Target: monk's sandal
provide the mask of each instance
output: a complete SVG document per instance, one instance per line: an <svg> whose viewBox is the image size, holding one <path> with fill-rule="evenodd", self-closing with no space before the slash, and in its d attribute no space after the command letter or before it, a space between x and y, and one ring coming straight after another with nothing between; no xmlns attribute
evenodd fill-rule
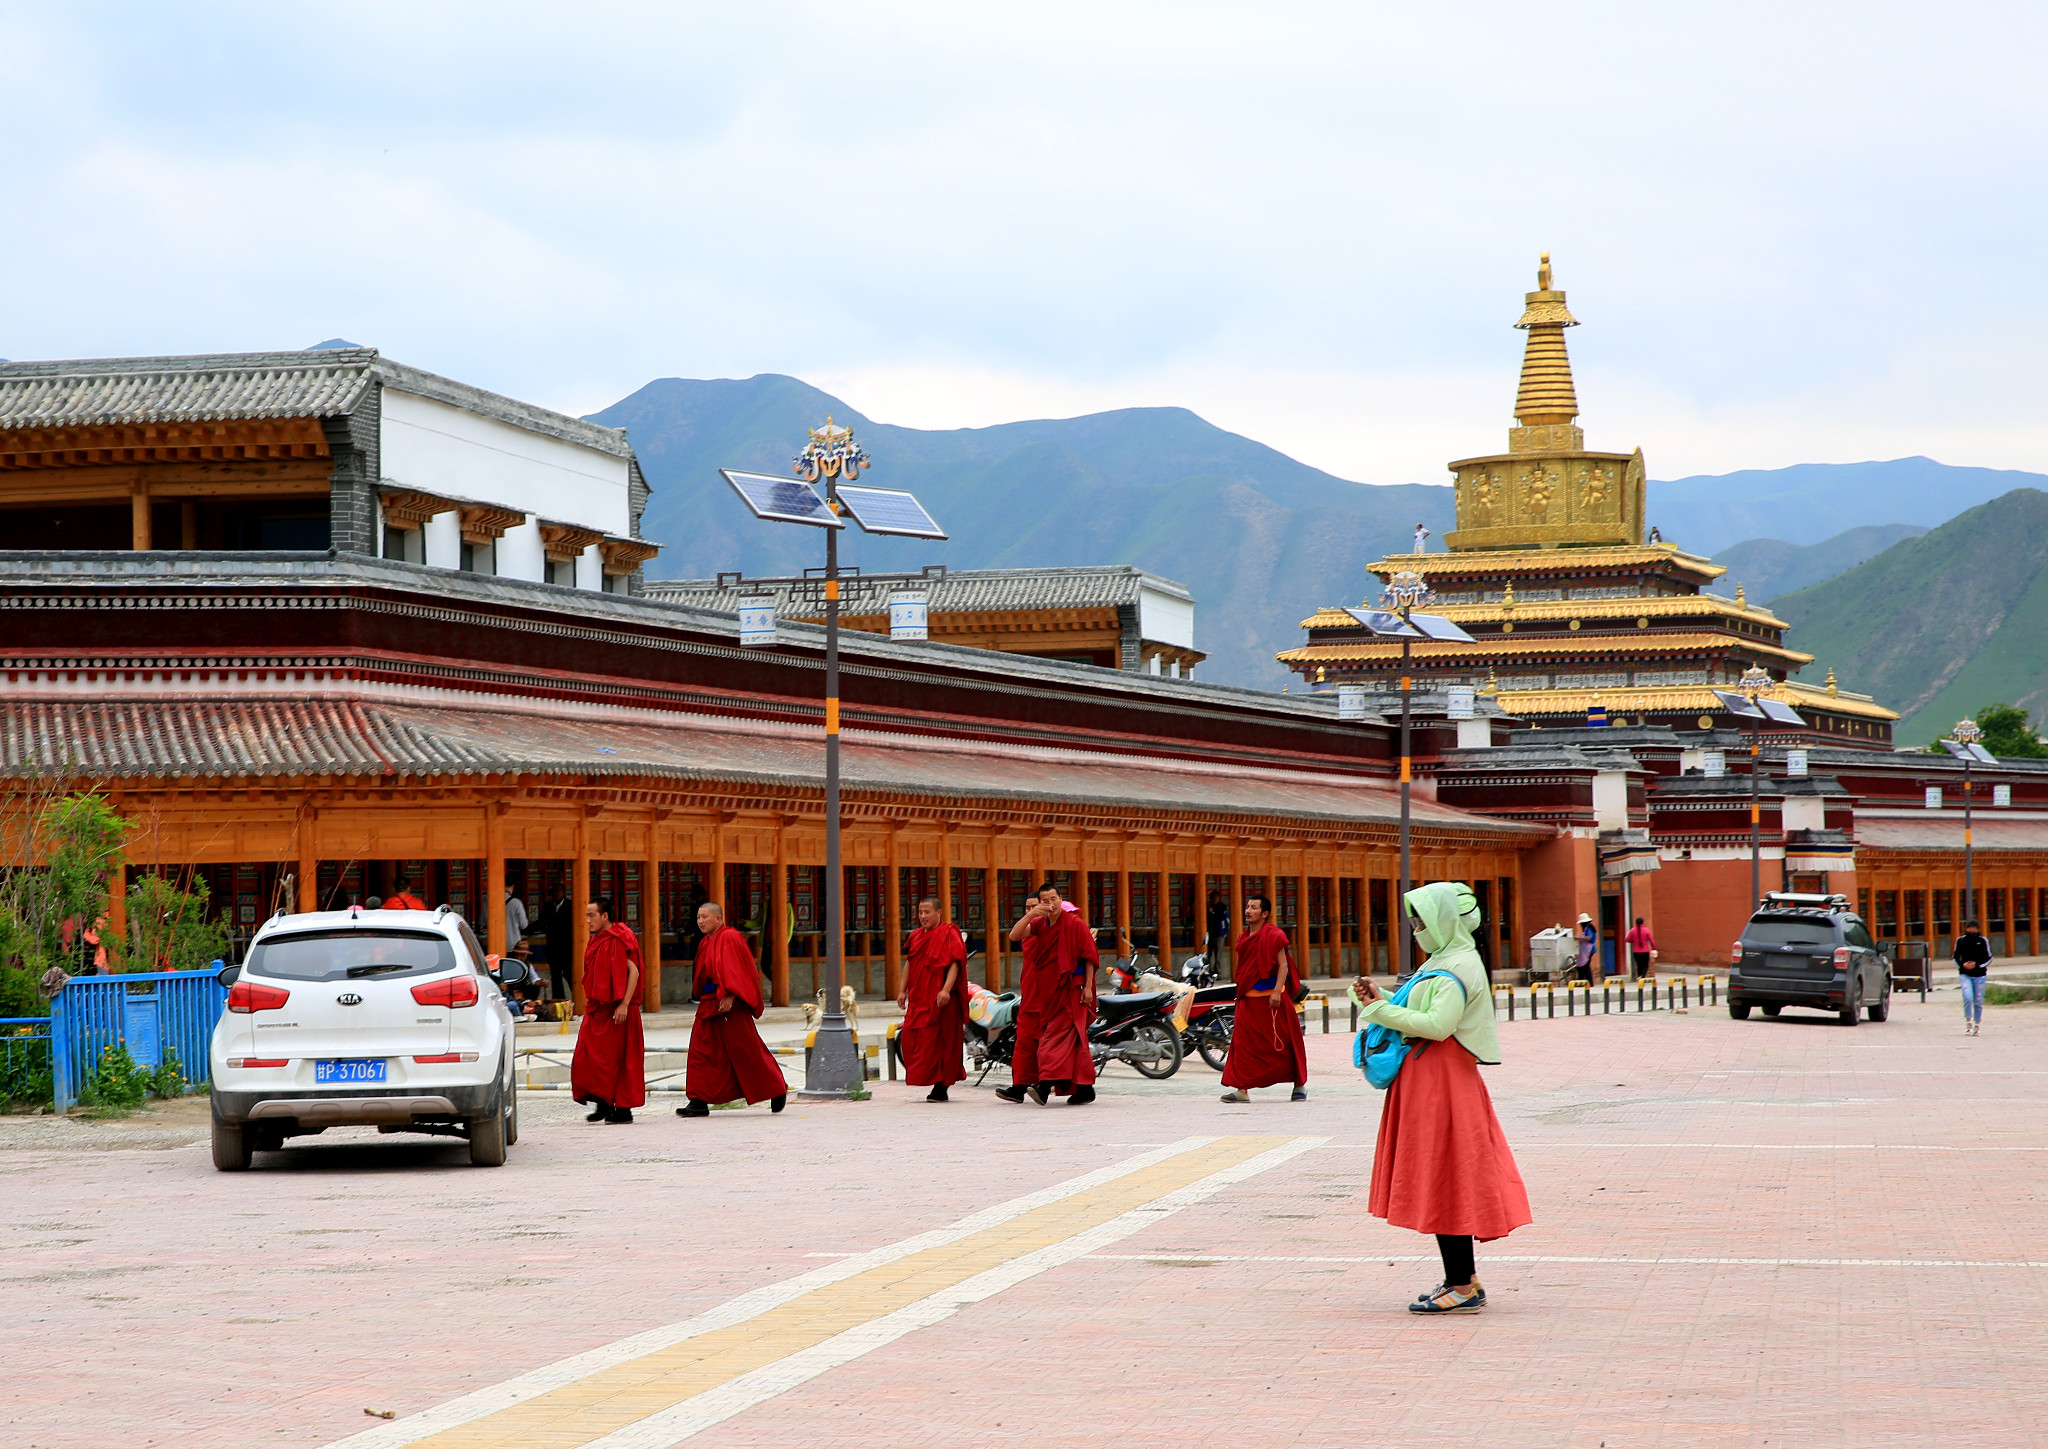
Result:
<svg viewBox="0 0 2048 1449"><path fill-rule="evenodd" d="M1014 1084L1009 1087L996 1089L995 1095L1003 1100L1014 1103L1020 1103L1025 1099L1026 1087L1021 1084Z"/></svg>
<svg viewBox="0 0 2048 1449"><path fill-rule="evenodd" d="M1475 1283L1469 1295L1459 1293L1446 1284L1440 1286L1435 1293L1423 1296L1408 1305L1409 1312L1420 1314L1476 1313L1486 1305L1485 1289Z"/></svg>
<svg viewBox="0 0 2048 1449"><path fill-rule="evenodd" d="M707 1117L711 1114L708 1102L693 1099L686 1107L676 1109L676 1114L680 1117Z"/></svg>

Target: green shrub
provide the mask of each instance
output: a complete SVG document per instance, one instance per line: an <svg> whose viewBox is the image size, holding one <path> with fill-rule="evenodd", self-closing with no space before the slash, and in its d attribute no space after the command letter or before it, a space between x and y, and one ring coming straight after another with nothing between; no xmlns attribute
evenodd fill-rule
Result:
<svg viewBox="0 0 2048 1449"><path fill-rule="evenodd" d="M163 1062L148 1073L148 1089L151 1095L166 1099L185 1095L190 1087L175 1051L165 1049Z"/></svg>
<svg viewBox="0 0 2048 1449"><path fill-rule="evenodd" d="M48 1039L33 1037L29 1028L21 1028L0 1039L0 1100L14 1103L47 1105L53 1100L54 1088Z"/></svg>
<svg viewBox="0 0 2048 1449"><path fill-rule="evenodd" d="M138 1066L124 1045L117 1044L106 1048L99 1063L84 1084L80 1096L81 1105L109 1114L125 1113L141 1106L147 1095L153 1069Z"/></svg>
<svg viewBox="0 0 2048 1449"><path fill-rule="evenodd" d="M147 873L136 880L127 893L127 936L123 969L138 972L158 972L200 969L227 952L230 938L226 922L208 918L208 889L203 879L195 879L190 890L182 890L170 879Z"/></svg>

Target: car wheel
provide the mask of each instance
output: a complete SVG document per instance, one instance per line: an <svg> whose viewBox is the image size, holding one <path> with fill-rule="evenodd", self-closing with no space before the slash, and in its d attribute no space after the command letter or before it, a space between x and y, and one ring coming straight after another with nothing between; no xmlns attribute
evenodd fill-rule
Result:
<svg viewBox="0 0 2048 1449"><path fill-rule="evenodd" d="M1779 1016L1782 1009L1781 1005L1773 1004L1765 1005L1761 1008L1765 1016L1769 1018L1775 1018Z"/></svg>
<svg viewBox="0 0 2048 1449"><path fill-rule="evenodd" d="M1854 1026L1860 1023L1862 1010L1862 992L1860 978L1853 983L1849 999L1839 1014L1839 1019L1843 1025Z"/></svg>
<svg viewBox="0 0 2048 1449"><path fill-rule="evenodd" d="M1871 1001L1866 1008L1866 1015L1871 1022L1880 1023L1888 1020L1891 989L1891 982L1887 979L1883 984L1883 988L1875 1000Z"/></svg>
<svg viewBox="0 0 2048 1449"><path fill-rule="evenodd" d="M1731 1001L1728 1006L1729 1015L1735 1020L1741 1021L1749 1019L1751 1012L1751 1006L1747 1003L1740 1003Z"/></svg>
<svg viewBox="0 0 2048 1449"><path fill-rule="evenodd" d="M516 1144L519 1134L517 1090L507 1090L507 1109L505 1115L505 1141L507 1146Z"/></svg>
<svg viewBox="0 0 2048 1449"><path fill-rule="evenodd" d="M253 1150L247 1130L243 1125L224 1123L216 1119L212 1122L211 1145L213 1164L220 1171L243 1171L250 1168Z"/></svg>
<svg viewBox="0 0 2048 1449"><path fill-rule="evenodd" d="M495 1111L470 1122L469 1140L470 1158L473 1165L493 1167L503 1165L506 1159L507 1133L507 1117L502 1111Z"/></svg>

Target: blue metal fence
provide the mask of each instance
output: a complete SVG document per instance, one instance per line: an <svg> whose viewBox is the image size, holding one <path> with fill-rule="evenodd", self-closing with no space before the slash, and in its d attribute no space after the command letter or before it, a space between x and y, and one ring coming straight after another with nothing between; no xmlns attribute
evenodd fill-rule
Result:
<svg viewBox="0 0 2048 1449"><path fill-rule="evenodd" d="M74 978L52 1001L50 1034L56 1110L68 1110L109 1047L124 1044L138 1065L161 1065L166 1050L174 1051L186 1078L197 1085L210 1080L210 1040L215 1023L225 1008L227 990L211 970Z"/></svg>
<svg viewBox="0 0 2048 1449"><path fill-rule="evenodd" d="M0 1091L0 1097L16 1096L36 1074L50 1070L51 1019L47 1017L0 1018L0 1073L4 1073L5 1091Z"/></svg>

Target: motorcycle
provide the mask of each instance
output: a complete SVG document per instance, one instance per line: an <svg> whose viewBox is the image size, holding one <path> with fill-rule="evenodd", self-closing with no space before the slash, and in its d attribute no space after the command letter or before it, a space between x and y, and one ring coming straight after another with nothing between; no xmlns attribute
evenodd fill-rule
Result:
<svg viewBox="0 0 2048 1449"><path fill-rule="evenodd" d="M1215 984L1216 973L1203 955L1193 955L1183 962L1178 973L1182 982L1194 988L1185 1029L1177 1033L1182 1058L1198 1054L1213 1070L1222 1071L1229 1048L1234 1021L1235 987ZM1135 948L1126 955L1112 959L1106 968L1115 991L1121 995L1141 991L1141 978L1147 973L1140 969ZM1170 1018L1174 1013L1172 1004L1165 1014Z"/></svg>
<svg viewBox="0 0 2048 1449"><path fill-rule="evenodd" d="M1088 1032L1091 1051L1098 1073L1107 1060L1123 1061L1148 1078L1161 1081L1177 1072L1182 1060L1181 1040L1170 1019L1177 1000L1173 993L1149 992L1100 996L1097 1000L1097 1015Z"/></svg>
<svg viewBox="0 0 2048 1449"><path fill-rule="evenodd" d="M968 1018L963 1031L969 1071L979 1071L974 1083L978 1087L997 1065L1008 1069L1012 1064L1015 1042L1015 1020L1021 998L1017 992L990 992L969 982Z"/></svg>

